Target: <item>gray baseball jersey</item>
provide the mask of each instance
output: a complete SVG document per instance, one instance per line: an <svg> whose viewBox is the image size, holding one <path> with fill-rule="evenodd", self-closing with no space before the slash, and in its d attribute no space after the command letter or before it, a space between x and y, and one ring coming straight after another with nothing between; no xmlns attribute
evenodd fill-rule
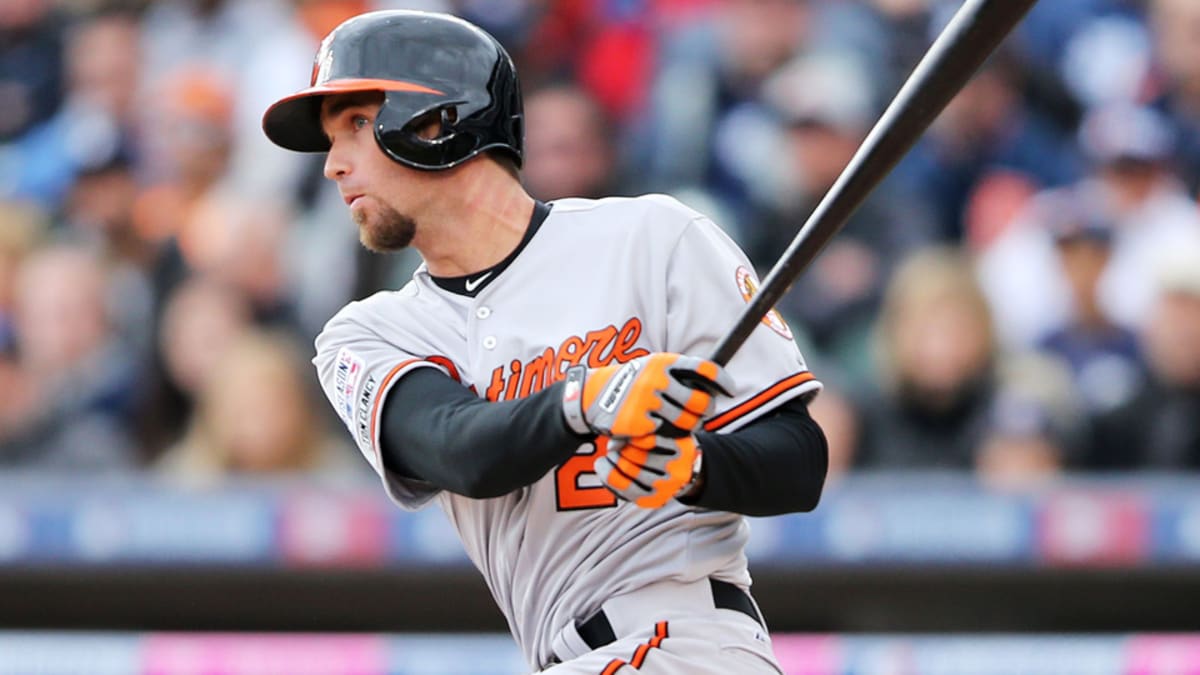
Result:
<svg viewBox="0 0 1200 675"><path fill-rule="evenodd" d="M473 299L446 291L434 284L423 266L402 290L381 293L344 307L317 338L315 363L323 389L367 459L381 475L389 495L403 508L416 509L434 499L445 510L507 619L513 635L532 665L547 662L555 634L570 621L588 616L607 599L659 580L693 581L711 576L749 588L745 548L749 527L740 515L691 508L676 502L654 511L618 501L590 472L598 449L590 443L534 484L495 499L470 499L392 474L381 466L379 446L381 403L390 386L414 368L436 367L489 400L506 400L529 395L558 380L571 365L603 366L660 350L707 356L756 290L750 263L732 240L706 217L663 195L554 202L550 214L519 256ZM772 311L727 366L737 385L732 398L718 398L718 413L705 424L710 431L734 430L795 396L812 396L821 386L809 372L785 322Z"/></svg>

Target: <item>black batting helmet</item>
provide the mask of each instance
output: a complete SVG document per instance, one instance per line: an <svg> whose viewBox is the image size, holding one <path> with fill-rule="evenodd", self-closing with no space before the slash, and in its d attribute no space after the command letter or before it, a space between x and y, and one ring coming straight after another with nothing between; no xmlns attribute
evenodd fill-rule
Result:
<svg viewBox="0 0 1200 675"><path fill-rule="evenodd" d="M523 116L519 85L512 59L493 37L467 21L446 14L401 10L371 12L346 20L324 39L315 59L310 87L274 103L265 113L262 127L270 140L283 148L304 152L327 152L331 146L320 125L320 100L328 94L377 90L385 95L375 123L374 134L381 149L394 160L415 169L435 170L453 167L486 150L497 149L510 153L519 168L522 162ZM439 114L442 128L437 138L420 137L418 121Z"/></svg>

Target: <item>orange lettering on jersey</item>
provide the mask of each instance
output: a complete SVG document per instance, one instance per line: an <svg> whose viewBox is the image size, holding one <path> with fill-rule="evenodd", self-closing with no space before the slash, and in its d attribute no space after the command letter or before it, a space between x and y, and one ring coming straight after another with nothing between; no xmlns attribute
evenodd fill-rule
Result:
<svg viewBox="0 0 1200 675"><path fill-rule="evenodd" d="M642 323L637 317L628 319L619 329L615 324L587 332L582 336L570 336L564 339L557 348L547 348L539 355L524 363L515 359L505 366L494 369L485 396L493 401L527 396L553 384L565 377L566 370L575 365L584 364L592 368L601 367L615 362L622 363L650 353L647 349L635 347L642 332Z"/></svg>
<svg viewBox="0 0 1200 675"><path fill-rule="evenodd" d="M555 365L555 372L561 373L565 373L569 368L579 364L582 359L587 355L584 349L584 340L577 336L570 336L560 346L557 353L558 354Z"/></svg>
<svg viewBox="0 0 1200 675"><path fill-rule="evenodd" d="M450 377L461 384L461 377L456 367L450 359L444 356L435 355L433 356L428 356L425 360L440 366L446 369Z"/></svg>
<svg viewBox="0 0 1200 675"><path fill-rule="evenodd" d="M499 400L505 384L504 373L504 368L495 368L492 374L491 380L485 393L486 398L491 401L495 401Z"/></svg>
<svg viewBox="0 0 1200 675"><path fill-rule="evenodd" d="M632 320L625 323L621 328L616 339L615 349L619 353L627 353L635 349L636 342L640 337L642 330L642 325L640 321Z"/></svg>
<svg viewBox="0 0 1200 675"><path fill-rule="evenodd" d="M454 363L447 357L439 355L427 356L425 360L445 368L450 377L461 384L462 382L460 373ZM467 388L471 392L477 394L476 385L472 385Z"/></svg>
<svg viewBox="0 0 1200 675"><path fill-rule="evenodd" d="M587 364L589 368L601 367L612 362L614 358L614 354L610 347L614 342L618 332L616 327L611 325L599 330L588 332L586 338L587 342L588 360Z"/></svg>
<svg viewBox="0 0 1200 675"><path fill-rule="evenodd" d="M519 392L519 396L523 398L552 384L553 368L555 361L555 353L553 349L547 348L540 357L537 357L526 363L523 370Z"/></svg>
<svg viewBox="0 0 1200 675"><path fill-rule="evenodd" d="M510 362L511 375L508 380L505 390L505 399L512 400L516 397L517 386L520 380L522 368L522 364L520 360L515 359Z"/></svg>

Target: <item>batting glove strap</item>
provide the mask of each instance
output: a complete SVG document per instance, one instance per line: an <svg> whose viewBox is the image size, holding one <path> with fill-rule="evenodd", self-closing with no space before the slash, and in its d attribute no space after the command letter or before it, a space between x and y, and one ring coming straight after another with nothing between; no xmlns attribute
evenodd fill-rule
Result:
<svg viewBox="0 0 1200 675"><path fill-rule="evenodd" d="M569 429L579 435L593 435L592 430L587 423L584 415L583 400L583 388L588 369L584 366L575 366L567 370L563 399L563 415Z"/></svg>

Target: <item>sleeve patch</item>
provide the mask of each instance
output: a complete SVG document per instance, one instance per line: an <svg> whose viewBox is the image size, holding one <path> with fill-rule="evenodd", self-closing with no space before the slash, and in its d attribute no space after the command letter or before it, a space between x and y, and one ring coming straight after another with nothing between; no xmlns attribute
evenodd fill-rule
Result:
<svg viewBox="0 0 1200 675"><path fill-rule="evenodd" d="M749 304L758 290L758 283L751 271L746 266L739 266L736 271L736 280L737 286L744 300ZM789 340L795 339L789 327L777 310L773 308L762 317L762 322L776 333Z"/></svg>
<svg viewBox="0 0 1200 675"><path fill-rule="evenodd" d="M362 393L358 400L355 429L357 440L361 447L371 447L372 443L371 433L372 427L371 415L373 407L373 396L377 387L377 382L374 375L369 375L365 382Z"/></svg>
<svg viewBox="0 0 1200 675"><path fill-rule="evenodd" d="M337 413L344 423L350 426L354 424L356 401L355 392L357 391L359 382L366 370L364 360L349 349L342 347L337 356L335 370L334 404Z"/></svg>

